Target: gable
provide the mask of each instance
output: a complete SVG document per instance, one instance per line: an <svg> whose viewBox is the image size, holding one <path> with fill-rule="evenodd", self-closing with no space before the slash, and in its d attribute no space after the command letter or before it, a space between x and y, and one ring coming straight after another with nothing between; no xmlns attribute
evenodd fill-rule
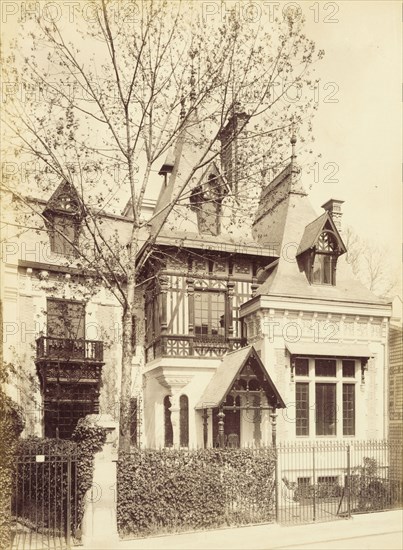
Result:
<svg viewBox="0 0 403 550"><path fill-rule="evenodd" d="M245 368L249 366L252 370L261 384L270 404L277 408L285 408L285 404L259 356L256 352L253 346L248 346L224 356L220 365L207 386L195 409L213 408L220 407L233 388L235 383Z"/></svg>
<svg viewBox="0 0 403 550"><path fill-rule="evenodd" d="M57 188L50 198L44 211L44 215L51 213L59 213L65 215L81 215L82 211L81 202L80 198L74 186L70 183L64 180Z"/></svg>
<svg viewBox="0 0 403 550"><path fill-rule="evenodd" d="M343 242L339 232L328 212L326 212L306 226L299 245L297 256L302 254L313 247L317 246L320 235L325 231L331 231L337 242L339 254L344 254L347 250Z"/></svg>

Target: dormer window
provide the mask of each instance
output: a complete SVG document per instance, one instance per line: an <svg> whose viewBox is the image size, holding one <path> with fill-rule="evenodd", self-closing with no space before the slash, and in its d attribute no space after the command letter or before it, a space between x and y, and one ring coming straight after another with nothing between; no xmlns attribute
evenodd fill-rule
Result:
<svg viewBox="0 0 403 550"><path fill-rule="evenodd" d="M339 232L331 216L327 212L306 226L296 256L300 270L305 272L307 278L310 284L329 285L336 285L336 267L338 257L346 252L346 248L342 240Z"/></svg>
<svg viewBox="0 0 403 550"><path fill-rule="evenodd" d="M51 251L64 256L77 256L77 249L82 217L80 203L77 193L73 186L67 182L63 182L57 189L49 201L47 207L43 213L48 221L48 227Z"/></svg>
<svg viewBox="0 0 403 550"><path fill-rule="evenodd" d="M323 231L319 237L313 253L313 259L311 271L311 283L324 284L335 285L335 275L337 259L339 254L336 236L330 231Z"/></svg>

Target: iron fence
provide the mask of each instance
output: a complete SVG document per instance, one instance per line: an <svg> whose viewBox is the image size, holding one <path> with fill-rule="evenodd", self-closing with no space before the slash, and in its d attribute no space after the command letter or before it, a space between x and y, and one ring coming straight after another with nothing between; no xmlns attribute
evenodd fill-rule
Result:
<svg viewBox="0 0 403 550"><path fill-rule="evenodd" d="M281 523L295 523L323 521L349 517L354 513L360 513L390 509L402 505L402 481L399 468L403 449L400 442L378 441L337 441L280 443L277 447L277 496L276 500L277 520Z"/></svg>
<svg viewBox="0 0 403 550"><path fill-rule="evenodd" d="M67 549L73 544L78 515L77 496L77 456L73 450L50 448L44 444L23 454L17 454L13 470L11 509L11 550Z"/></svg>

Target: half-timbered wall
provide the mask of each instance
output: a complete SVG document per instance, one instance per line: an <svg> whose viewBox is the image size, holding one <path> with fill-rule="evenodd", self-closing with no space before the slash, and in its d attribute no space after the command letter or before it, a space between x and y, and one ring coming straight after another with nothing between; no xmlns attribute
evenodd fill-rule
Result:
<svg viewBox="0 0 403 550"><path fill-rule="evenodd" d="M193 252L172 252L164 264L157 272L153 281L149 284L145 293L146 340L147 363L160 356L185 356L194 355L203 357L223 355L229 349L235 349L241 346L242 330L239 315L239 306L250 298L256 285L256 272L264 264L264 260L260 258L225 255L219 252L204 255Z"/></svg>

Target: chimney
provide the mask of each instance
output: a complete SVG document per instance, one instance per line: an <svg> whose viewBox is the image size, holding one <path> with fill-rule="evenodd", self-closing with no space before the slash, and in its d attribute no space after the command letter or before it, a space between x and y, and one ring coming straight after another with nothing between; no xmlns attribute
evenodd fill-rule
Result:
<svg viewBox="0 0 403 550"><path fill-rule="evenodd" d="M330 199L321 206L324 210L330 214L338 231L341 232L341 223L342 213L341 206L345 201L334 199Z"/></svg>
<svg viewBox="0 0 403 550"><path fill-rule="evenodd" d="M240 132L240 129L244 127L250 117L246 113L234 111L225 127L220 132L218 137L221 142L221 168L224 173L228 184L235 195L239 190L238 182L242 176L239 172L239 166L240 162L238 151L238 136Z"/></svg>

